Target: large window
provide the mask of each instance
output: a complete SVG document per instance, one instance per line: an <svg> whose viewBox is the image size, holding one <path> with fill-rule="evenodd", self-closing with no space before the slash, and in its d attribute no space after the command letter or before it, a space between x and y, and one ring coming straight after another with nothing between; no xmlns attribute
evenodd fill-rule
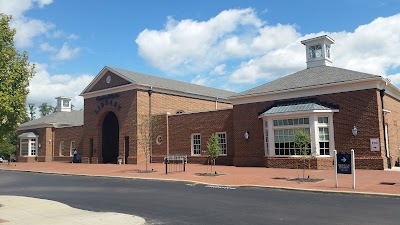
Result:
<svg viewBox="0 0 400 225"><path fill-rule="evenodd" d="M201 134L192 134L192 155L201 155Z"/></svg>
<svg viewBox="0 0 400 225"><path fill-rule="evenodd" d="M296 134L299 130L302 130L308 133L310 133L310 129L308 128L295 128L293 129L282 129L274 130L275 153L275 155L302 155L301 150L301 149L297 147L294 141ZM307 153L309 156L310 152L308 149ZM309 146L309 150L310 148L312 146Z"/></svg>
<svg viewBox="0 0 400 225"><path fill-rule="evenodd" d="M21 138L20 143L20 155L23 156L37 156L37 139L35 138Z"/></svg>
<svg viewBox="0 0 400 225"><path fill-rule="evenodd" d="M322 156L330 156L333 152L334 148L333 113L338 110L332 110L330 113L327 109L326 112L319 112L299 113L299 116L287 116L280 114L261 116L263 118L264 130L264 136L265 156L285 156L283 157L303 155L300 150L295 144L294 141L297 130L302 130L310 134L311 142L306 153L307 155Z"/></svg>
<svg viewBox="0 0 400 225"><path fill-rule="evenodd" d="M218 137L218 141L219 145L221 147L221 151L222 150L220 155L227 155L227 137L226 132L217 132Z"/></svg>

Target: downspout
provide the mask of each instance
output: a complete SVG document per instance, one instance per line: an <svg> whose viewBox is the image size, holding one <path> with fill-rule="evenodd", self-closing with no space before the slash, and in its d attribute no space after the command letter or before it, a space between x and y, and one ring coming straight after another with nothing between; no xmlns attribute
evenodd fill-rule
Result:
<svg viewBox="0 0 400 225"><path fill-rule="evenodd" d="M386 145L388 145L386 139L387 141L387 138L385 130L386 130L385 124L385 120L384 103L385 89L387 85L387 81L385 79L384 82L384 86L382 90L380 90L381 105L382 113L382 122L384 137L384 142L386 154L387 160L387 164L389 169L391 169L391 162L389 154L387 150L388 147L390 147Z"/></svg>
<svg viewBox="0 0 400 225"><path fill-rule="evenodd" d="M215 101L215 110L219 109L218 108L218 96Z"/></svg>

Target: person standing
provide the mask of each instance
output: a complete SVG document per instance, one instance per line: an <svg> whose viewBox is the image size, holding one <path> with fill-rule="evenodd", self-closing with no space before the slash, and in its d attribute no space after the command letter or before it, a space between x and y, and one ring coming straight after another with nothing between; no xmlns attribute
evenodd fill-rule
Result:
<svg viewBox="0 0 400 225"><path fill-rule="evenodd" d="M74 149L73 154L73 158L72 163L77 162L77 151L78 150Z"/></svg>

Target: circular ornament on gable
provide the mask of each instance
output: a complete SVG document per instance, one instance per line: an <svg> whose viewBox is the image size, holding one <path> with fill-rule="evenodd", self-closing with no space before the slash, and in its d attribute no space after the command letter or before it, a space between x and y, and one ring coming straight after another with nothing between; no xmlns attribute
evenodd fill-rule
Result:
<svg viewBox="0 0 400 225"><path fill-rule="evenodd" d="M162 141L162 136L160 135L158 135L156 139L156 141L157 145L161 145L163 140Z"/></svg>
<svg viewBox="0 0 400 225"><path fill-rule="evenodd" d="M111 76L109 74L106 78L106 82L108 85L111 81Z"/></svg>

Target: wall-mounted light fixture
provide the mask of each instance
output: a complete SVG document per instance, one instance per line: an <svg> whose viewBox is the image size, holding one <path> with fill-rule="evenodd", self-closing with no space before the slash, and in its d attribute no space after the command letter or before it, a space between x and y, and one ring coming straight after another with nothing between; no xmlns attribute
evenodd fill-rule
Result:
<svg viewBox="0 0 400 225"><path fill-rule="evenodd" d="M247 141L249 138L249 132L247 130L244 134L244 137Z"/></svg>
<svg viewBox="0 0 400 225"><path fill-rule="evenodd" d="M41 147L41 143L39 143L38 145L39 149Z"/></svg>
<svg viewBox="0 0 400 225"><path fill-rule="evenodd" d="M357 136L358 130L356 126L357 125L353 125L352 132L353 136Z"/></svg>

